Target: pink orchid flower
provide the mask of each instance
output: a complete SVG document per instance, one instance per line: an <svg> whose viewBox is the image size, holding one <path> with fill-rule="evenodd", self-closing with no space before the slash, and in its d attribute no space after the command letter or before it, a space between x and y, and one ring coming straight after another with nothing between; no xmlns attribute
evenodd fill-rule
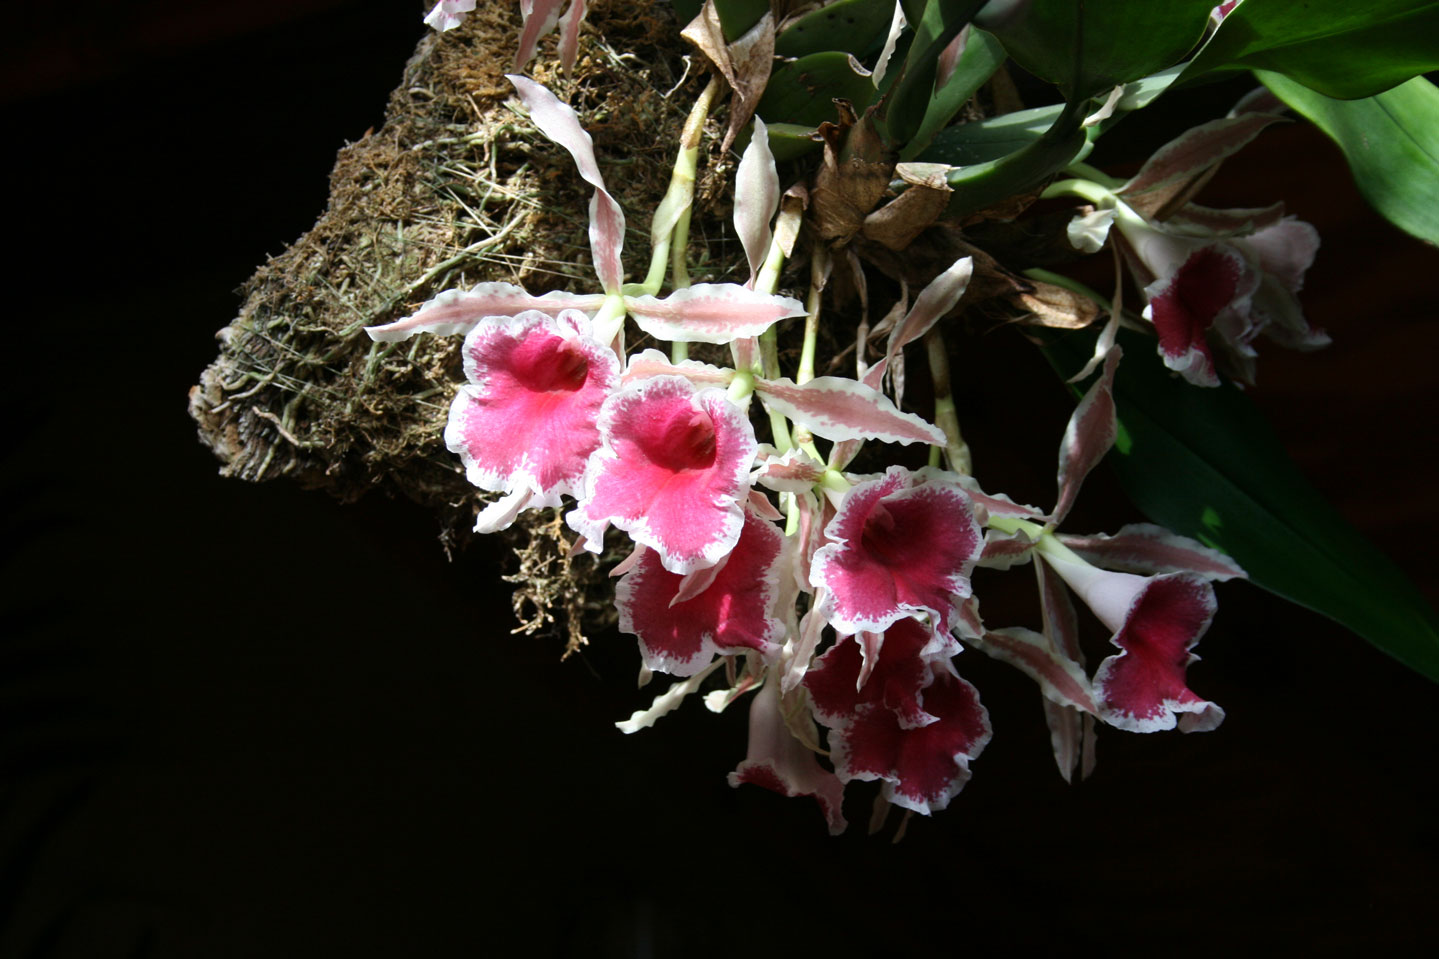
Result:
<svg viewBox="0 0 1439 959"><path fill-rule="evenodd" d="M884 780L883 796L894 804L924 814L944 808L970 778L969 764L982 750L992 736L988 716L973 686L955 674L948 658L954 648L952 640L913 618L899 620L881 635L860 634L858 638L844 637L818 658L803 680L817 718L829 728L830 757L840 780Z"/></svg>
<svg viewBox="0 0 1439 959"><path fill-rule="evenodd" d="M609 523L627 532L635 542L654 548L664 568L680 575L714 565L734 547L744 526L744 501L750 489L750 470L759 447L748 417L717 388L698 389L680 376L658 376L626 385L606 399L598 420L603 446L589 461L580 504L566 516L570 526L585 537L587 548L598 551Z"/></svg>
<svg viewBox="0 0 1439 959"><path fill-rule="evenodd" d="M785 636L785 622L775 615L785 542L782 532L773 524L747 509L741 534L734 548L715 565L685 576L665 570L654 551L636 546L643 553L615 587L620 630L638 636L645 667L684 677L700 672L718 654L733 654L749 650L772 659Z"/></svg>
<svg viewBox="0 0 1439 959"><path fill-rule="evenodd" d="M571 309L554 318L533 310L510 317L495 317L471 330L462 348L466 382L453 401L445 434L447 447L460 455L471 484L508 494L479 514L475 530L487 533L508 526L522 509L560 505L560 494L575 495L581 487L589 457L601 446L596 422L601 406L619 380L618 361L611 349L591 338L588 318Z"/></svg>
<svg viewBox="0 0 1439 959"><path fill-rule="evenodd" d="M894 465L881 477L850 488L824 532L826 543L815 552L811 567L811 585L825 590L821 612L840 634L852 634L859 631L882 632L898 620L927 613L943 626L949 625L958 602L971 594L969 576L984 546L969 493L949 474L928 467L916 472Z"/></svg>
<svg viewBox="0 0 1439 959"><path fill-rule="evenodd" d="M757 785L788 797L811 796L819 803L832 836L843 832L847 825L842 810L844 784L835 774L824 769L818 762L814 752L798 740L785 721L779 682L772 676L759 690L751 704L747 757L727 778L732 787L744 784ZM805 724L813 725L806 717Z"/></svg>

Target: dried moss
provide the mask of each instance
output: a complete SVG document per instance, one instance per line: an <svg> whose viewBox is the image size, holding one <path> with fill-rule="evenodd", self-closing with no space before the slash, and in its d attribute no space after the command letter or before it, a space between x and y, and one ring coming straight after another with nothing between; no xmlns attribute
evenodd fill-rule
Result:
<svg viewBox="0 0 1439 959"><path fill-rule="evenodd" d="M376 489L415 500L440 513L446 547L462 543L482 500L441 440L446 411L462 376L458 337L420 336L399 344L373 344L362 328L404 317L441 290L494 280L521 284L533 292L595 289L585 222L589 191L568 157L511 108L512 88L503 75L511 65L520 23L512 4L481 4L460 29L421 40L388 104L384 126L340 151L331 176L329 204L312 229L258 269L245 285L240 313L218 336L222 348L189 397L201 439L220 458L222 474L254 482L283 476L349 501ZM533 74L571 104L593 136L601 169L628 216L629 263L640 263L648 248L649 212L666 188L679 131L699 80L686 77L683 47L668 8L637 11L630 4L603 1L592 8L573 78L558 76L551 47L543 46ZM526 514L512 539L520 559L515 606L526 630L562 630L571 650L584 640L578 626L593 562L582 572L568 559L556 516L545 510ZM727 236L722 184L729 163L710 162L706 169L691 235L698 250L695 279L730 273L742 255Z"/></svg>

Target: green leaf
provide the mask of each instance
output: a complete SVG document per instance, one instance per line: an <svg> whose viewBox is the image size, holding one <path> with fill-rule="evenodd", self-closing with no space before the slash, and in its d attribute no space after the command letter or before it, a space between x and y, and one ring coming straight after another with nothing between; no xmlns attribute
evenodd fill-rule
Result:
<svg viewBox="0 0 1439 959"><path fill-rule="evenodd" d="M823 122L836 120L838 116L833 100L837 98L847 99L854 105L856 112L862 112L874 99L877 93L869 76L856 70L860 67L851 55L837 50L806 56L778 67L773 73L755 112L767 122L794 124L812 128Z"/></svg>
<svg viewBox="0 0 1439 959"><path fill-rule="evenodd" d="M1275 73L1257 72L1261 81L1287 104L1316 125L1341 147L1361 194L1383 216L1404 231L1431 244L1439 244L1439 88L1421 76L1375 96L1357 100L1334 100Z"/></svg>
<svg viewBox="0 0 1439 959"><path fill-rule="evenodd" d="M1209 21L1213 0L1034 0L1025 13L993 29L1012 58L1029 72L1058 86L1068 102L1095 96L1121 83L1132 82L1180 62L1199 41Z"/></svg>
<svg viewBox="0 0 1439 959"><path fill-rule="evenodd" d="M1005 60L1004 49L990 33L977 29L971 29L963 52L950 75L942 86L935 90L917 130L900 152L901 161L913 159L928 145L937 133L944 129L975 93L999 68Z"/></svg>
<svg viewBox="0 0 1439 959"><path fill-rule="evenodd" d="M1062 111L1062 104L1024 110L950 127L937 134L927 149L920 154L919 159L926 162L941 162L956 166L962 166L996 160L1014 153L1035 142L1050 128Z"/></svg>
<svg viewBox="0 0 1439 959"><path fill-rule="evenodd" d="M1384 91L1408 79L1439 68L1439 2L1417 2L1413 0L1334 0L1245 0L1227 16L1215 35L1185 71L1185 80L1207 73L1252 69L1280 73L1330 97L1348 99L1366 97Z"/></svg>
<svg viewBox="0 0 1439 959"><path fill-rule="evenodd" d="M962 217L996 205L1036 187L1057 171L1087 154L1091 144L1088 133L1080 127L1082 102L1077 101L1066 105L1056 113L1049 127L1021 148L995 159L958 167L947 174L946 179L953 192L946 210L947 216ZM954 163L941 151L931 151L935 162Z"/></svg>
<svg viewBox="0 0 1439 959"><path fill-rule="evenodd" d="M909 143L917 133L933 98L939 56L983 4L984 0L929 0L919 21L909 21L915 35L901 64L891 63L886 78L885 92L886 106L883 117L884 133L892 147L898 149Z"/></svg>
<svg viewBox="0 0 1439 959"><path fill-rule="evenodd" d="M777 36L775 51L779 56L796 57L832 50L847 52L861 59L879 51L883 46L893 14L893 5L873 0L838 0L823 7L814 10L790 24Z"/></svg>
<svg viewBox="0 0 1439 959"><path fill-rule="evenodd" d="M1228 553L1242 565L1257 586L1334 619L1407 666L1439 681L1439 618L1403 573L1324 501L1285 454L1279 440L1245 394L1227 384L1216 389L1195 388L1169 372L1156 355L1152 340L1125 332L1120 338L1125 351L1114 386L1121 431L1114 452L1107 458L1134 503L1150 520ZM1092 353L1093 337L1069 336L1054 339L1044 351L1061 376L1071 375Z"/></svg>

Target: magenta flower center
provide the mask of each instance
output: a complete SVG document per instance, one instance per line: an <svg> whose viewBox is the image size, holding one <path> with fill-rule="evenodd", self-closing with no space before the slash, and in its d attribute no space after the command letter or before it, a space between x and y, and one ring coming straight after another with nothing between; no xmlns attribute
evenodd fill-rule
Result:
<svg viewBox="0 0 1439 959"><path fill-rule="evenodd" d="M561 336L531 336L518 344L510 358L511 368L516 379L525 389L537 393L560 392L576 392L584 386L589 372L589 362L579 346L566 340Z"/></svg>
<svg viewBox="0 0 1439 959"><path fill-rule="evenodd" d="M665 415L664 422L638 439L643 454L658 466L675 473L687 470L707 470L714 464L717 451L715 426L711 417L706 411L682 408Z"/></svg>

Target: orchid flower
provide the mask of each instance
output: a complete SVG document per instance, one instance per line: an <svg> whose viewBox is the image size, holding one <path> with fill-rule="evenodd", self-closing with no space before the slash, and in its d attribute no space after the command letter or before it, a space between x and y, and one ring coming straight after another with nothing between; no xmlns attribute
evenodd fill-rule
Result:
<svg viewBox="0 0 1439 959"><path fill-rule="evenodd" d="M843 637L816 660L804 679L817 718L829 728L830 757L841 781L882 779L884 797L896 805L925 814L944 808L970 777L969 762L979 754L992 736L987 712L980 703L977 690L953 671L949 658L955 648L951 638L914 618L899 619L881 634L862 633L855 637Z"/></svg>
<svg viewBox="0 0 1439 959"><path fill-rule="evenodd" d="M1214 210L1190 203L1186 198L1207 170L1245 145L1280 117L1248 106L1243 100L1233 115L1195 127L1159 149L1129 181L1119 185L1093 170L1093 180L1072 180L1052 186L1047 195L1074 194L1089 200L1097 208L1079 215L1068 225L1070 244L1089 253L1101 248L1114 225L1125 240L1120 248L1147 302L1142 316L1153 324L1163 362L1195 385L1217 386L1219 366L1240 382L1253 383L1256 338L1263 333L1285 346L1308 350L1325 345L1329 339L1305 320L1296 295L1318 248L1318 236L1310 225L1284 215L1282 205L1256 210ZM1112 328L1102 342L1112 343Z"/></svg>
<svg viewBox="0 0 1439 959"><path fill-rule="evenodd" d="M590 336L590 323L583 313L567 309L554 318L537 311L525 311L513 317L496 317L472 329L463 344L464 370L468 382L455 397L444 436L448 449L460 454L471 484L507 494L480 514L475 531L490 532L508 526L521 509L560 505L560 494L577 495L590 457L600 446L601 438L596 422L602 404L617 384L620 369L613 351Z"/></svg>
<svg viewBox="0 0 1439 959"><path fill-rule="evenodd" d="M971 594L969 575L982 552L982 538L970 496L952 475L927 467L915 473L894 465L881 478L860 483L847 492L824 532L825 544L814 554L810 585L826 590L821 612L839 633L881 632L903 618L928 614L947 627L960 601Z"/></svg>

